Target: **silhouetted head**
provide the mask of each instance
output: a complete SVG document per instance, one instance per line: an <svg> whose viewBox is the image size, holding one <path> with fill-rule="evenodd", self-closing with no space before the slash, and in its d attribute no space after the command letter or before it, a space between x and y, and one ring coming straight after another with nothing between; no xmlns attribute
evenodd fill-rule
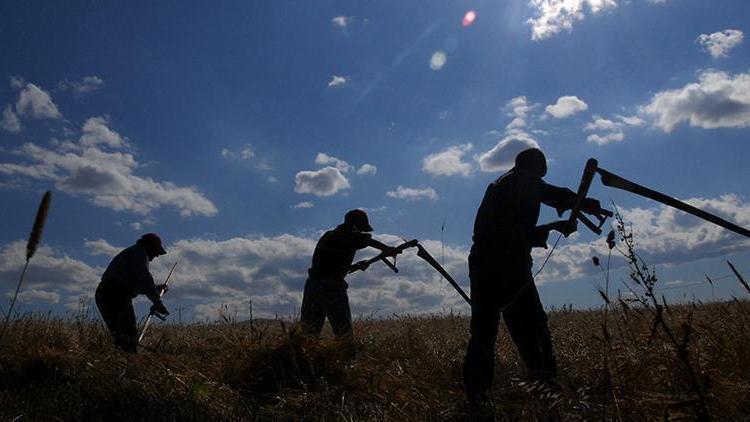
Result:
<svg viewBox="0 0 750 422"><path fill-rule="evenodd" d="M353 226L357 230L363 232L370 232L374 229L370 226L366 212L360 209L353 209L345 214L344 223Z"/></svg>
<svg viewBox="0 0 750 422"><path fill-rule="evenodd" d="M141 236L137 243L145 248L147 252L150 261L155 257L166 254L166 250L163 248L161 238L155 233L148 233Z"/></svg>
<svg viewBox="0 0 750 422"><path fill-rule="evenodd" d="M520 152L515 159L515 166L518 170L541 178L545 176L547 171L546 158L542 151L537 148L530 148Z"/></svg>

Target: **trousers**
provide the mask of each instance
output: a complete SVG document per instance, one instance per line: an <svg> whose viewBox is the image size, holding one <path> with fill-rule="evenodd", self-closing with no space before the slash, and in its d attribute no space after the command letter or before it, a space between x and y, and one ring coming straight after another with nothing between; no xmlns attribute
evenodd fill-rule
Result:
<svg viewBox="0 0 750 422"><path fill-rule="evenodd" d="M343 279L329 278L320 279L310 278L305 283L304 293L301 310L301 321L303 329L309 334L320 335L325 319L328 318L335 336L340 339L350 338L352 334L352 320L347 291L348 286Z"/></svg>
<svg viewBox="0 0 750 422"><path fill-rule="evenodd" d="M137 353L137 338L138 334L135 314L132 303L132 297L128 291L113 281L103 280L96 289L95 300L98 309L111 335L113 336L115 347L123 351L130 353Z"/></svg>
<svg viewBox="0 0 750 422"><path fill-rule="evenodd" d="M531 377L538 379L549 379L557 376L557 366L546 315L533 280L530 266L525 263L504 262L496 262L491 265L480 265L476 256L470 255L470 274L472 309L470 329L470 337L465 358L463 371L465 391L471 400L480 400L485 398L494 378L495 346L500 318L504 321L511 337Z"/></svg>

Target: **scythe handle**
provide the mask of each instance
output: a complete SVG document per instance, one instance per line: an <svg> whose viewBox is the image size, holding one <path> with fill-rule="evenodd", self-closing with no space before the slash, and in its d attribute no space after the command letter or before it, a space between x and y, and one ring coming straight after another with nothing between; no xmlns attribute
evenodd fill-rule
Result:
<svg viewBox="0 0 750 422"><path fill-rule="evenodd" d="M417 244L418 251L417 255L428 263L437 271L442 275L471 307L471 301L469 297L460 286L448 273L427 251L422 245Z"/></svg>

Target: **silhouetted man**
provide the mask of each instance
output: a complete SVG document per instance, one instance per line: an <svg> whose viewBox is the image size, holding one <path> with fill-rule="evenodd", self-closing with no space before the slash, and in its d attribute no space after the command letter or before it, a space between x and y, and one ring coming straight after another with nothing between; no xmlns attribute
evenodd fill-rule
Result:
<svg viewBox="0 0 750 422"><path fill-rule="evenodd" d="M162 315L169 315L168 311L162 302L159 293L166 288L165 284L156 286L149 270L149 262L156 257L166 253L159 236L153 233L149 233L144 235L132 246L125 249L115 256L107 267L97 288L95 298L97 306L108 329L114 338L115 347L129 353L137 353L137 331L135 315L131 300L140 294L146 295L153 303L150 311Z"/></svg>
<svg viewBox="0 0 750 422"><path fill-rule="evenodd" d="M347 292L348 285L344 279L351 268L357 250L367 247L373 247L382 251L391 251L393 248L373 239L369 233L373 230L368 221L367 215L363 210L355 209L346 213L343 224L323 234L316 246L312 259L312 266L308 269L309 276L305 285L301 311L302 328L309 334L319 335L327 316L336 337L352 346L351 314Z"/></svg>
<svg viewBox="0 0 750 422"><path fill-rule="evenodd" d="M545 247L550 230L566 232L567 220L537 226L541 203L561 210L573 208L576 196L571 190L550 185L541 180L547 171L545 155L538 149L532 148L520 152L515 159L515 167L510 170L488 186L475 220L472 246L469 258L469 270L472 306L471 333L464 364L464 384L469 400L474 403L484 402L493 379L496 336L501 315L532 379L554 381L557 369L546 314L540 301L531 271L532 265L531 251L533 247ZM586 197L582 208L587 211L599 210L599 202Z"/></svg>

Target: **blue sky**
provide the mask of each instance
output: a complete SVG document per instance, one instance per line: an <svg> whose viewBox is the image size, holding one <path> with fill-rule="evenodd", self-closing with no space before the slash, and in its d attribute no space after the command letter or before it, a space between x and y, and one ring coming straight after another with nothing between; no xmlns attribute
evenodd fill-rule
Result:
<svg viewBox="0 0 750 422"><path fill-rule="evenodd" d="M4 215L0 228L0 292L12 292L22 264L22 248L41 193L48 188L55 192L43 250L32 262L21 308L64 313L76 308L79 297L90 297L110 256L145 232L157 231L171 252L151 265L157 280L176 259L180 261L167 305L184 307L186 317L215 318L222 305L241 316L253 301L256 315L292 314L298 306L311 252L320 232L336 225L345 211L358 206L368 210L377 234L395 244L401 238L419 238L466 285L466 258L474 215L486 185L504 171L520 147L541 146L550 161L547 182L575 188L588 157L596 157L604 168L714 212L745 227L750 227L748 127L750 123L750 51L746 38L750 6L746 1L650 0L498 1L400 2L195 2L91 3L6 2L0 5L0 188ZM645 257L656 266L671 298L712 297L703 275L725 277L729 258L742 270L750 267L750 243L734 235L627 193L604 188L596 181L591 193L605 202L615 201L636 230ZM435 312L451 308L466 311L456 294L417 258L407 255L400 260L403 271L395 275L377 267L349 279L354 313ZM538 280L545 305L596 306L600 276L590 264L590 255L603 253L604 242L584 230L562 243ZM744 294L734 279L722 277L714 292L721 298Z"/></svg>

